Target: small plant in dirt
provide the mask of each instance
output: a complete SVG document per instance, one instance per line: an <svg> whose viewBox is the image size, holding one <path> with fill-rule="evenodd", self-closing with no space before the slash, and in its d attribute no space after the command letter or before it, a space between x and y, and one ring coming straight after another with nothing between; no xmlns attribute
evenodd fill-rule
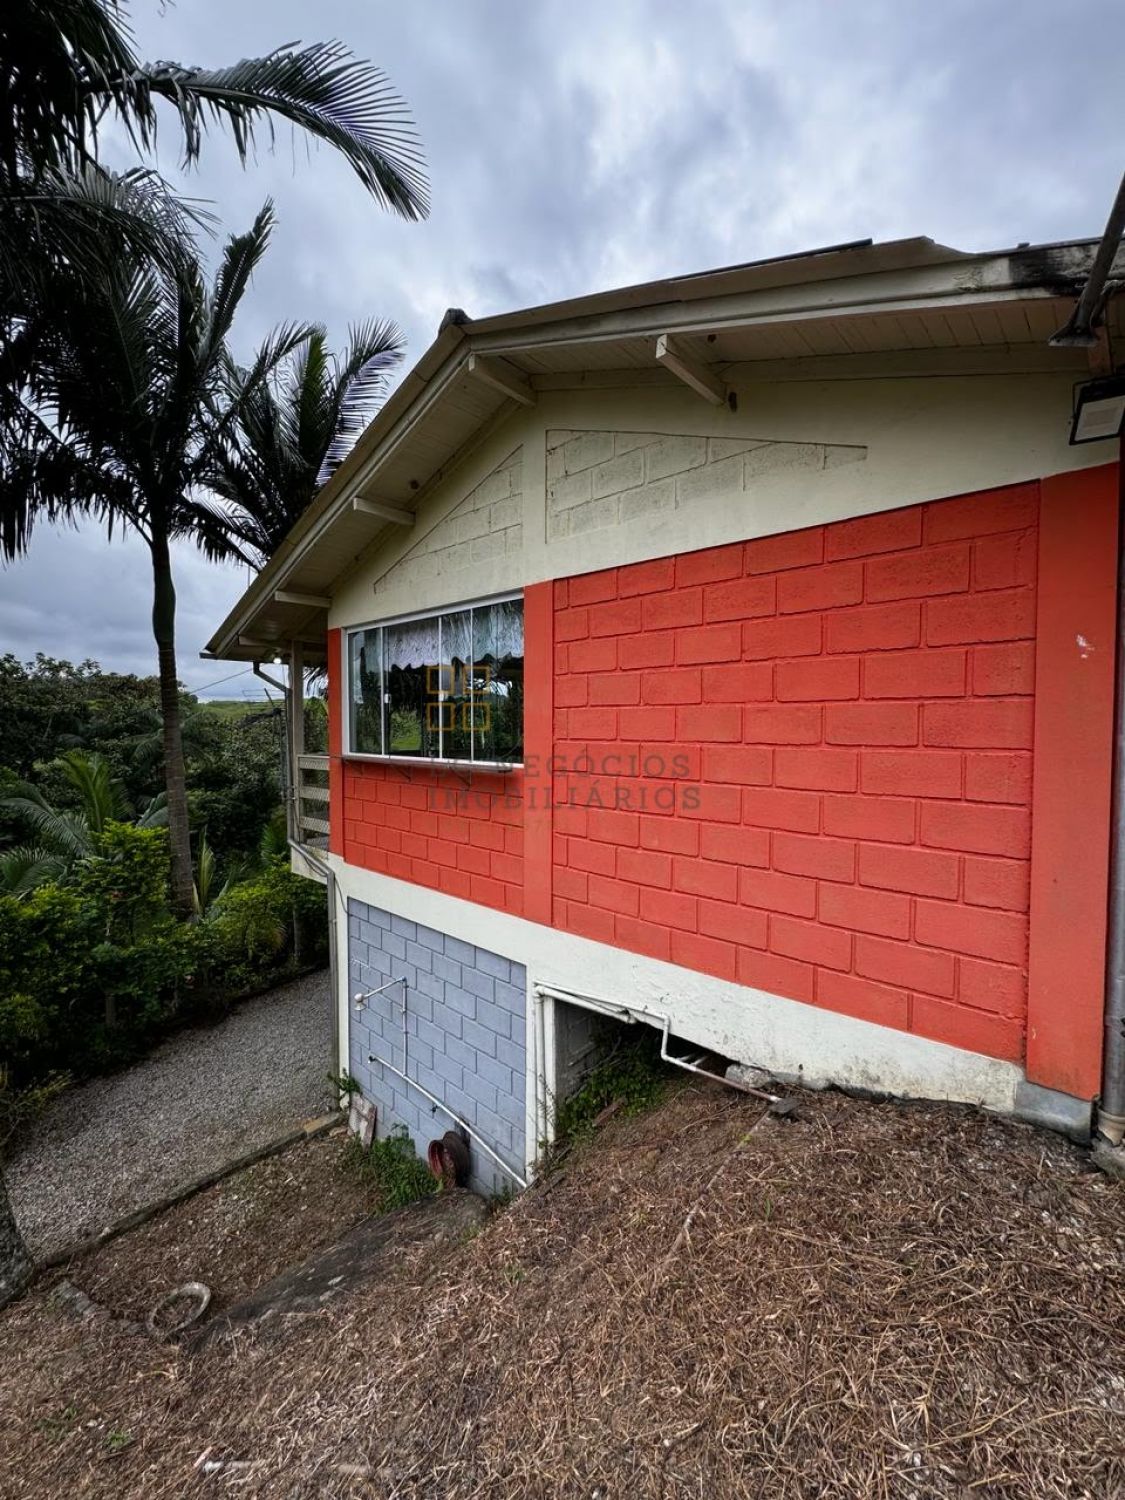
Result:
<svg viewBox="0 0 1125 1500"><path fill-rule="evenodd" d="M121 1452L132 1444L135 1440L133 1434L124 1429L113 1428L104 1436L104 1445L109 1454L116 1454Z"/></svg>
<svg viewBox="0 0 1125 1500"><path fill-rule="evenodd" d="M64 1072L49 1072L39 1083L21 1090L15 1090L10 1087L7 1066L0 1062L0 1151L4 1150L19 1135L44 1113L50 1104L71 1086L71 1076Z"/></svg>
<svg viewBox="0 0 1125 1500"><path fill-rule="evenodd" d="M361 1092L362 1086L358 1080L347 1071L336 1073L329 1071L326 1076L328 1081L335 1091L340 1101L342 1107L349 1107L353 1096Z"/></svg>
<svg viewBox="0 0 1125 1500"><path fill-rule="evenodd" d="M417 1156L413 1143L404 1127L396 1126L386 1137L374 1141L365 1149L356 1138L349 1138L344 1148L342 1160L344 1170L354 1175L362 1185L376 1192L382 1211L395 1209L437 1192L439 1185L425 1162Z"/></svg>
<svg viewBox="0 0 1125 1500"><path fill-rule="evenodd" d="M56 1440L60 1439L73 1429L79 1415L77 1406L72 1402L66 1405L58 1414L42 1418L37 1425L39 1430L50 1440Z"/></svg>
<svg viewBox="0 0 1125 1500"><path fill-rule="evenodd" d="M660 1057L659 1037L646 1029L623 1043L595 1067L578 1090L567 1099L559 1103L556 1110L556 1143L561 1146L589 1136L599 1115L610 1106L617 1105L617 1113L627 1116L643 1113L659 1103L670 1083L671 1071Z"/></svg>

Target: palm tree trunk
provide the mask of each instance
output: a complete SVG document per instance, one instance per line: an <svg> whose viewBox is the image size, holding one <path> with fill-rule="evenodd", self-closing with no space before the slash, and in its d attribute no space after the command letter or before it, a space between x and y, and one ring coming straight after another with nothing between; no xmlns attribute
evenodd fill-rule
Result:
<svg viewBox="0 0 1125 1500"><path fill-rule="evenodd" d="M2 1175L0 1175L0 1307L4 1306L22 1291L30 1279L33 1269L33 1263L16 1223Z"/></svg>
<svg viewBox="0 0 1125 1500"><path fill-rule="evenodd" d="M167 537L156 532L150 544L154 577L152 622L158 657L162 738L171 858L171 893L173 907L182 918L189 919L193 912L193 876L186 790L186 776L182 742L179 689L175 645L175 619L176 599Z"/></svg>

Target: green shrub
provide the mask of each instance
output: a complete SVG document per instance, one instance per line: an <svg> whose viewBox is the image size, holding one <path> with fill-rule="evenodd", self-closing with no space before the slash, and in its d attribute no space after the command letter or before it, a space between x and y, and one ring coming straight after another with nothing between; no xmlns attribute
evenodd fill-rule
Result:
<svg viewBox="0 0 1125 1500"><path fill-rule="evenodd" d="M259 984L262 975L288 968L293 969L325 961L327 954L327 915L324 888L304 877L293 874L284 858L270 859L263 870L223 892L205 925L211 961L225 966L228 986L243 989Z"/></svg>
<svg viewBox="0 0 1125 1500"><path fill-rule="evenodd" d="M621 1100L621 1113L626 1116L644 1113L659 1102L670 1081L672 1070L660 1057L660 1034L648 1028L641 1028L635 1036L624 1042L594 1068L577 1091L557 1106L555 1119L556 1141L559 1145L588 1136L598 1115L611 1104Z"/></svg>
<svg viewBox="0 0 1125 1500"><path fill-rule="evenodd" d="M182 924L167 906L167 832L110 822L69 886L43 885L21 899L0 895L0 1085L17 1092L56 1072L81 1078L137 1058L177 1024L223 1015L237 998L264 989L327 956L327 914L323 888L291 873L280 859L222 895L208 920Z"/></svg>
<svg viewBox="0 0 1125 1500"><path fill-rule="evenodd" d="M378 1193L380 1208L385 1211L404 1206L418 1199L435 1193L440 1185L422 1159L417 1156L412 1140L403 1126L395 1126L385 1138L373 1141L366 1149L352 1136L346 1142L342 1156L343 1169L365 1186L372 1188Z"/></svg>
<svg viewBox="0 0 1125 1500"><path fill-rule="evenodd" d="M6 1079L0 1081L0 1150L44 1112L53 1101L70 1086L72 1079L68 1073L50 1073L37 1084L18 1090L9 1087Z"/></svg>

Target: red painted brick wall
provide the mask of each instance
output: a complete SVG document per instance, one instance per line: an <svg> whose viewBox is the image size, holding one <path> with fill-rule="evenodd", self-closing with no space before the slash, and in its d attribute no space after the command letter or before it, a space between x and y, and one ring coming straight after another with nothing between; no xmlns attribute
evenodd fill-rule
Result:
<svg viewBox="0 0 1125 1500"><path fill-rule="evenodd" d="M1038 485L1033 483L559 581L555 586L553 922L563 929L773 992L1003 1058L1022 1058L1025 1026Z"/></svg>
<svg viewBox="0 0 1125 1500"><path fill-rule="evenodd" d="M342 763L344 857L353 864L521 916L524 900L524 827L523 778L521 772L456 774L435 769L346 759Z"/></svg>

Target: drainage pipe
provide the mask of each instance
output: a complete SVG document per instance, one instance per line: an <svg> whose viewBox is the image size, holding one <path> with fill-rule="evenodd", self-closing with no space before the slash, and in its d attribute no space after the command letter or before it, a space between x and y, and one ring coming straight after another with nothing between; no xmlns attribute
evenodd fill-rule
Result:
<svg viewBox="0 0 1125 1500"><path fill-rule="evenodd" d="M332 1019L331 1030L331 1074L338 1075L341 1070L340 1047L340 1016L339 969L337 947L338 933L336 909L336 876L329 865L326 869L326 890L328 914L329 966Z"/></svg>
<svg viewBox="0 0 1125 1500"><path fill-rule="evenodd" d="M670 1016L638 1006L626 1005L541 984L535 986L537 994L580 1006L622 1021L628 1024L635 1024L639 1018L661 1028L661 1060L712 1081L773 1103L779 1102L780 1096L722 1076L703 1068L689 1058L675 1055L668 1050L671 1022Z"/></svg>
<svg viewBox="0 0 1125 1500"><path fill-rule="evenodd" d="M1082 293L1068 322L1048 342L1054 346L1092 347L1098 344L1098 337L1094 330L1094 322L1100 315L1107 281L1125 230L1125 176L1123 176Z"/></svg>
<svg viewBox="0 0 1125 1500"><path fill-rule="evenodd" d="M332 998L332 1034L331 1038L332 1056L330 1072L336 1075L340 1070L340 1046L341 1038L339 1008L339 967L337 947L338 935L337 900L341 900L334 870L313 846L305 845L289 836L287 843L291 853L296 853L325 880L328 915L330 991ZM346 907L344 910L346 926Z"/></svg>
<svg viewBox="0 0 1125 1500"><path fill-rule="evenodd" d="M489 1158L521 1189L527 1189L528 1182L506 1163L480 1136L466 1121L441 1100L404 1072L375 1054L369 1054L368 1061L379 1065L414 1089L445 1114L470 1137Z"/></svg>
<svg viewBox="0 0 1125 1500"><path fill-rule="evenodd" d="M252 665L253 674L263 681L280 691L284 698L288 698L289 690L287 686L265 672L261 668L260 662L256 661Z"/></svg>
<svg viewBox="0 0 1125 1500"><path fill-rule="evenodd" d="M1116 1147L1125 1139L1125 506L1119 502L1117 630L1110 861L1110 873L1102 1098L1098 1114L1098 1131Z"/></svg>
<svg viewBox="0 0 1125 1500"><path fill-rule="evenodd" d="M547 1072L547 1064L545 1004L547 998L537 985L532 991L534 1007L533 1013L536 1062L537 1136L536 1146L537 1150L551 1140L553 1135L553 1100Z"/></svg>

